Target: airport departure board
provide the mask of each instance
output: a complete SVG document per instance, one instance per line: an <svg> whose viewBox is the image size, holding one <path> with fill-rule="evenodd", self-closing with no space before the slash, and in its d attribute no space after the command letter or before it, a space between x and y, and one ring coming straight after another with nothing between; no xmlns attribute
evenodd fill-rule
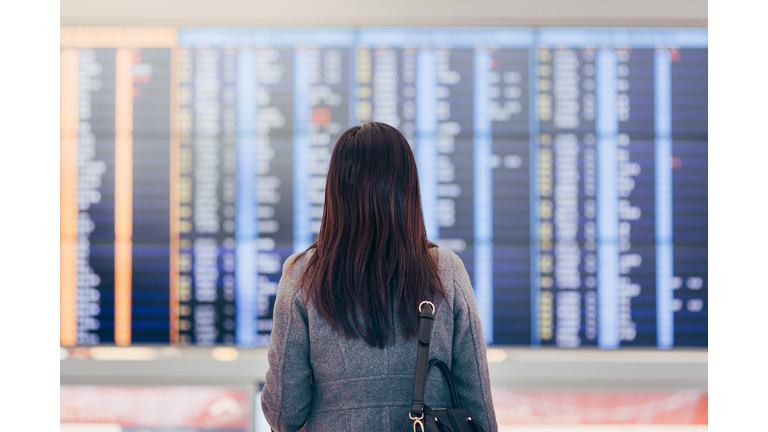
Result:
<svg viewBox="0 0 768 432"><path fill-rule="evenodd" d="M707 29L654 28L299 28L61 29L61 345L128 344L269 345L275 296L284 260L315 242L322 218L325 179L333 146L345 129L371 120L398 127L410 143L417 159L427 237L461 257L472 281L487 343L505 345L618 348L624 346L707 346L707 145Z"/></svg>

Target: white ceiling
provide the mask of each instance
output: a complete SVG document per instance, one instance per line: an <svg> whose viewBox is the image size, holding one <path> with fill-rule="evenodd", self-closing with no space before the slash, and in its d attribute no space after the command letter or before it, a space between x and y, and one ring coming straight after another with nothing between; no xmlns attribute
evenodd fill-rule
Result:
<svg viewBox="0 0 768 432"><path fill-rule="evenodd" d="M317 26L442 26L665 26L706 27L708 20L708 0L461 0L131 0L60 0L62 26Z"/></svg>

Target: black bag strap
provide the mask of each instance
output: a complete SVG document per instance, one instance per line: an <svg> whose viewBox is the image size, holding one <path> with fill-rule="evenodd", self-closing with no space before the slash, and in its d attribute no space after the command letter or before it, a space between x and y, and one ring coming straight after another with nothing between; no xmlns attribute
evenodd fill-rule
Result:
<svg viewBox="0 0 768 432"><path fill-rule="evenodd" d="M431 331L433 323L435 308L434 304L430 301L424 301L419 304L419 323L417 364L414 382L414 386L410 416L414 420L423 418L424 412L424 393L428 369L429 348L431 337Z"/></svg>
<svg viewBox="0 0 768 432"><path fill-rule="evenodd" d="M427 369L427 375L433 366L436 366L441 371L443 376L445 379L448 386L451 399L452 409L460 409L459 400L454 381L452 374L449 368L446 363L441 360L437 359L433 359L429 361Z"/></svg>
<svg viewBox="0 0 768 432"><path fill-rule="evenodd" d="M418 307L419 315L418 343L417 364L415 376L411 410L409 414L409 418L414 421L414 431L416 431L416 425L419 423L423 432L424 426L421 421L424 417L424 393L428 371L429 347L431 339L431 332L436 309L431 295L428 295L427 300L421 302ZM429 242L430 253L434 255L436 262L438 259L437 244Z"/></svg>

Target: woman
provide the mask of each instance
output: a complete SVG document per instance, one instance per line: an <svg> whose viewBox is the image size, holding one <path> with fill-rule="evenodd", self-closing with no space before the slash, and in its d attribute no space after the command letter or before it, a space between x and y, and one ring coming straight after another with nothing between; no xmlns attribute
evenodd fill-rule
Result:
<svg viewBox="0 0 768 432"><path fill-rule="evenodd" d="M318 241L307 250L286 260L274 309L274 324L268 356L269 366L262 395L262 410L274 431L365 431L409 431L414 427L409 415L417 355L418 303L431 298L436 306L429 357L441 359L451 367L462 407L468 409L486 432L495 432L497 428L491 396L485 344L471 284L462 262L454 253L427 241L421 206L416 164L411 148L400 132L384 123L369 123L348 129L337 142L331 158L325 193L325 206ZM438 370L431 370L426 384L425 401L429 407L450 407L448 388Z"/></svg>

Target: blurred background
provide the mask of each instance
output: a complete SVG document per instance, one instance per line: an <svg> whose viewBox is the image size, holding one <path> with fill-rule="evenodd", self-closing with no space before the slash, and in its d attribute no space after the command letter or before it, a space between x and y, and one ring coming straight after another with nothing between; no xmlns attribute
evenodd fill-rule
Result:
<svg viewBox="0 0 768 432"><path fill-rule="evenodd" d="M451 1L391 2L353 1L61 0L61 431L269 431L259 409L275 295L284 259L315 241L322 213L325 174L333 145L345 128L376 120L396 126L410 142L417 158L428 237L462 257L472 281L485 334L499 430L704 431L708 422L708 41L706 1Z"/></svg>

